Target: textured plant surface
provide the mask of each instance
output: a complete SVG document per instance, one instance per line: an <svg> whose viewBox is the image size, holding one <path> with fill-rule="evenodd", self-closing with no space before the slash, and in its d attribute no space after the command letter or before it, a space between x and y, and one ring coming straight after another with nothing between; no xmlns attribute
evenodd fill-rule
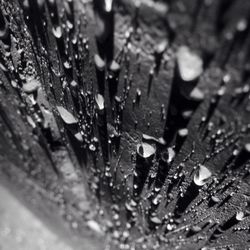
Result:
<svg viewBox="0 0 250 250"><path fill-rule="evenodd" d="M80 249L250 249L249 208L250 204L249 177L250 144L249 140L250 84L250 45L249 20L250 2L246 0L157 1L147 0L136 1L122 0L113 1L62 0L19 0L7 1L1 0L0 20L0 178L9 186L35 211L61 231L66 231L69 238L76 238Z"/></svg>

